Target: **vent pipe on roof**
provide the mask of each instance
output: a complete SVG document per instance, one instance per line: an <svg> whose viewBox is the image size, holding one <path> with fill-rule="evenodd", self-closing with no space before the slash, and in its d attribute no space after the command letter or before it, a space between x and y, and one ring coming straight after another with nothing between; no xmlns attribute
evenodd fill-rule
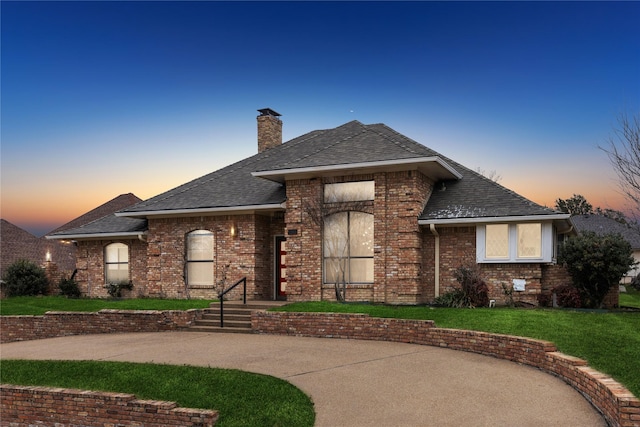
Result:
<svg viewBox="0 0 640 427"><path fill-rule="evenodd" d="M258 152L260 153L268 149L278 146L282 144L282 122L279 118L280 114L269 108L259 109L260 114L257 118L258 136Z"/></svg>

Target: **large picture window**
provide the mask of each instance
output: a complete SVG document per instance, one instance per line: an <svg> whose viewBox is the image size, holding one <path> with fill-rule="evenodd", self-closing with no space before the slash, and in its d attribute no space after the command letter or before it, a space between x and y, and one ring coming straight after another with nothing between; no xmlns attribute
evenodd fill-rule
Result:
<svg viewBox="0 0 640 427"><path fill-rule="evenodd" d="M214 285L214 237L212 232L207 230L196 230L187 234L186 245L186 261L187 265L186 272L186 278L188 286L201 286Z"/></svg>
<svg viewBox="0 0 640 427"><path fill-rule="evenodd" d="M120 283L129 281L129 249L127 245L120 243L113 243L106 246L104 250L105 270L105 283Z"/></svg>
<svg viewBox="0 0 640 427"><path fill-rule="evenodd" d="M553 227L551 223L524 223L512 224L503 223L501 224L489 224L477 226L477 238L476 245L478 262L553 262L554 248Z"/></svg>
<svg viewBox="0 0 640 427"><path fill-rule="evenodd" d="M373 257L374 253L373 246L373 231L374 223L372 214L352 211L333 214L325 218L324 231L324 283L345 283L349 284L362 283L373 283L373 274L374 268Z"/></svg>

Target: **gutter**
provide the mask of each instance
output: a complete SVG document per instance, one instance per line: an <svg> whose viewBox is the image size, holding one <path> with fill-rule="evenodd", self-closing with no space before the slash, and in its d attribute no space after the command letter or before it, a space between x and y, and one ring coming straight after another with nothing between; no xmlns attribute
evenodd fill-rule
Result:
<svg viewBox="0 0 640 427"><path fill-rule="evenodd" d="M286 206L286 202L281 203L258 205L236 206L219 207L207 208L187 209L151 210L147 211L123 211L114 213L118 217L137 217L160 216L183 216L207 214L219 214L246 213L256 211L283 210Z"/></svg>
<svg viewBox="0 0 640 427"><path fill-rule="evenodd" d="M426 219L418 220L418 225L429 225L433 224L435 225L442 224L440 225L453 224L480 224L489 223L512 222L542 221L557 220L567 220L570 218L570 214L551 214L547 215L536 215L514 216L492 217L470 217L456 218L434 219Z"/></svg>
<svg viewBox="0 0 640 427"><path fill-rule="evenodd" d="M142 240L141 236L146 236L147 232L141 232L124 232L102 233L73 234L63 234L50 236L50 235L45 236L47 240L69 240L85 239L89 239L120 238L137 238Z"/></svg>

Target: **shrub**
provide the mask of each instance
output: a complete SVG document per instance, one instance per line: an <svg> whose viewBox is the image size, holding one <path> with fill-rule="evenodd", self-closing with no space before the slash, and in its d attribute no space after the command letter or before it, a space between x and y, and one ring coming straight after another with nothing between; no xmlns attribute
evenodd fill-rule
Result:
<svg viewBox="0 0 640 427"><path fill-rule="evenodd" d="M559 256L559 261L565 264L575 286L580 294L583 306L590 308L599 308L611 287L617 286L621 279L634 263L631 245L619 234L599 235L592 232L586 232L577 237L567 240L561 248Z"/></svg>
<svg viewBox="0 0 640 427"><path fill-rule="evenodd" d="M461 286L462 290L468 299L470 307L488 306L489 302L488 293L488 288L485 281L481 276L479 268L475 266L462 266L457 268L454 272L454 276Z"/></svg>
<svg viewBox="0 0 640 427"><path fill-rule="evenodd" d="M452 291L443 294L435 298L434 305L443 307L460 308L469 307L470 305L469 301L466 297L464 293L461 288L457 288Z"/></svg>
<svg viewBox="0 0 640 427"><path fill-rule="evenodd" d="M123 282L111 283L106 284L107 292L112 298L121 298L123 289L129 290L133 290L133 283L124 281Z"/></svg>
<svg viewBox="0 0 640 427"><path fill-rule="evenodd" d="M9 297L14 296L30 296L44 294L48 291L48 281L44 269L32 262L27 260L18 260L7 268L3 277L6 295Z"/></svg>
<svg viewBox="0 0 640 427"><path fill-rule="evenodd" d="M60 290L61 294L69 298L80 298L81 294L78 284L73 277L69 277L71 278L63 277L61 278L58 285Z"/></svg>
<svg viewBox="0 0 640 427"><path fill-rule="evenodd" d="M552 290L556 297L556 302L558 306L568 308L578 308L582 307L581 295L577 288L571 285L559 285Z"/></svg>
<svg viewBox="0 0 640 427"><path fill-rule="evenodd" d="M468 267L462 266L454 270L454 275L461 287L437 297L434 301L436 305L456 308L488 306L489 302L488 293L488 288L485 282L480 275L479 269L475 266Z"/></svg>

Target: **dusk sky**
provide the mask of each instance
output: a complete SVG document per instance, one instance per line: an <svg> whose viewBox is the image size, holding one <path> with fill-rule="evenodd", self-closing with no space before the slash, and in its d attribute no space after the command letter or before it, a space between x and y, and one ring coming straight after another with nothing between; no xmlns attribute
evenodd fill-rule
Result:
<svg viewBox="0 0 640 427"><path fill-rule="evenodd" d="M384 124L466 166L501 175L499 183L540 204L553 207L556 199L581 194L596 207L624 209L615 174L605 153L597 147L606 145L620 114L640 112L640 2L126 2L1 2L1 217L39 236L123 193L133 193L143 200L256 153L256 110L268 107L282 114L284 141L316 129L333 128L352 120Z"/></svg>

